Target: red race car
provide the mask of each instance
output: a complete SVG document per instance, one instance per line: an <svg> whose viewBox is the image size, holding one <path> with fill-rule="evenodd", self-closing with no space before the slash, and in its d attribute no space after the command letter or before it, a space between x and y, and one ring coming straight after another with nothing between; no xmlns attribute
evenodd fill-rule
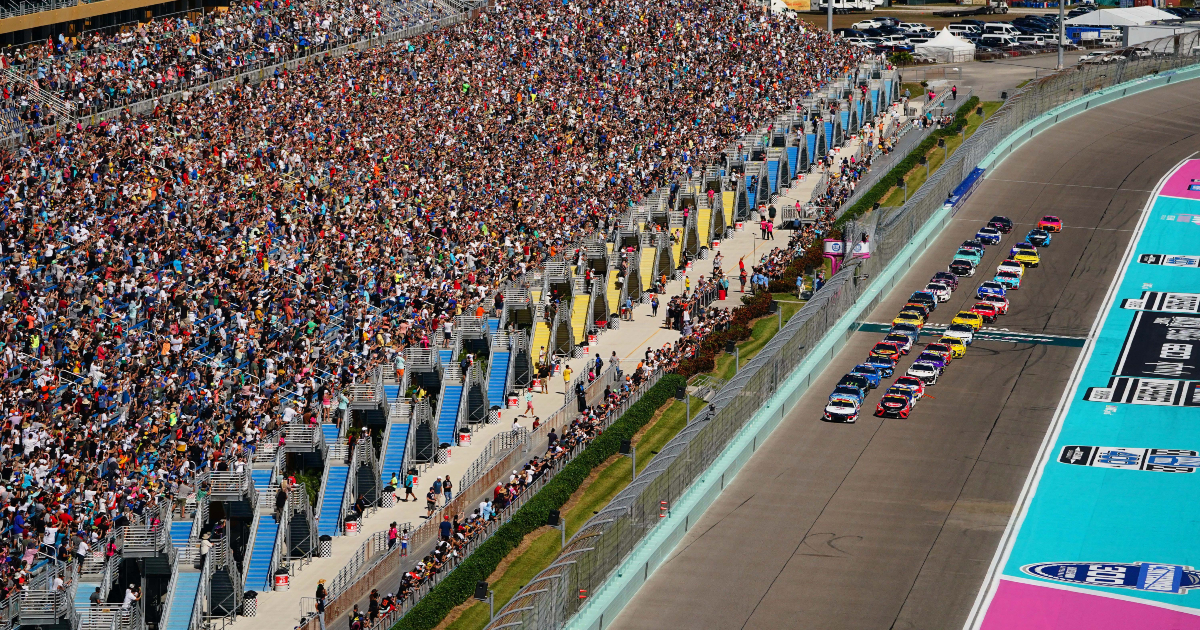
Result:
<svg viewBox="0 0 1200 630"><path fill-rule="evenodd" d="M899 345L893 342L882 341L875 344L869 353L868 358L875 356L890 357L888 358L902 356L903 352Z"/></svg>
<svg viewBox="0 0 1200 630"><path fill-rule="evenodd" d="M1062 222L1059 217L1051 215L1045 215L1037 222L1037 228L1050 232L1061 232L1062 228Z"/></svg>
<svg viewBox="0 0 1200 630"><path fill-rule="evenodd" d="M906 396L899 394L886 394L879 402L874 415L878 417L895 416L904 419L908 417L912 409L912 397Z"/></svg>
<svg viewBox="0 0 1200 630"><path fill-rule="evenodd" d="M1001 314L999 309L994 303L981 301L972 306L970 311L978 314L983 318L986 323L994 322L997 317Z"/></svg>

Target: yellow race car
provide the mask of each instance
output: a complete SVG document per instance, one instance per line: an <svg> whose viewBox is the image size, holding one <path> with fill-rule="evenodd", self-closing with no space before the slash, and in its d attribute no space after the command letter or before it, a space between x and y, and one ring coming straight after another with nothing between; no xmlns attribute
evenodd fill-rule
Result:
<svg viewBox="0 0 1200 630"><path fill-rule="evenodd" d="M925 322L924 316L914 311L905 310L898 314L892 322L892 326L903 323L913 325L918 328L922 328Z"/></svg>
<svg viewBox="0 0 1200 630"><path fill-rule="evenodd" d="M977 313L969 311L959 311L950 324L963 324L971 326L976 331L980 330L984 322L982 316Z"/></svg>
<svg viewBox="0 0 1200 630"><path fill-rule="evenodd" d="M966 351L966 346L962 341L962 340L955 337L943 336L936 342L950 347L954 358L960 358L964 356Z"/></svg>
<svg viewBox="0 0 1200 630"><path fill-rule="evenodd" d="M1020 250L1011 257L1025 267L1038 267L1040 263L1040 257L1038 253L1028 250Z"/></svg>

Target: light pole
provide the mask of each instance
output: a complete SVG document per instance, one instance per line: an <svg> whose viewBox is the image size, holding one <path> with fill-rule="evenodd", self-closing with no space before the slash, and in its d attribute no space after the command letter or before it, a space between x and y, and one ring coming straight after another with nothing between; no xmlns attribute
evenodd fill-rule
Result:
<svg viewBox="0 0 1200 630"><path fill-rule="evenodd" d="M622 441L619 447L619 454L625 456L630 457L632 461L632 481L636 481L636 449L632 444L631 440L622 440Z"/></svg>
<svg viewBox="0 0 1200 630"><path fill-rule="evenodd" d="M834 0L827 0L827 29L830 34L833 34L833 4Z"/></svg>
<svg viewBox="0 0 1200 630"><path fill-rule="evenodd" d="M929 175L929 171L928 160L926 156L922 155L919 159L919 163L925 166L926 176L927 180Z"/></svg>
<svg viewBox="0 0 1200 630"><path fill-rule="evenodd" d="M1065 35L1064 10L1065 0L1058 0L1059 17L1058 24L1059 33L1057 51L1057 65L1055 69L1062 70L1064 66L1064 41Z"/></svg>
<svg viewBox="0 0 1200 630"><path fill-rule="evenodd" d="M905 204L907 201L907 187L906 182L903 176L897 177L897 185L903 187L903 200Z"/></svg>

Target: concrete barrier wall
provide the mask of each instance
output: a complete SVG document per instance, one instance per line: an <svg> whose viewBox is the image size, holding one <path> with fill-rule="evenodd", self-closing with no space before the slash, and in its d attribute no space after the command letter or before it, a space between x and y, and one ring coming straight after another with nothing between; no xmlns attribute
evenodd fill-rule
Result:
<svg viewBox="0 0 1200 630"><path fill-rule="evenodd" d="M866 317L901 279L955 215L969 193L954 204L948 203L932 216L900 253L884 270L853 307L842 316L820 343L782 383L776 393L770 397L712 465L672 506L667 517L640 542L608 581L593 593L586 605L566 626L574 630L601 630L609 626L654 571L668 556L743 466L805 393L812 383ZM1052 110L1023 126L1003 140L978 166L985 171L997 165L1014 150L1034 136L1057 123L1092 107L1171 83L1200 77L1199 65L1096 91Z"/></svg>

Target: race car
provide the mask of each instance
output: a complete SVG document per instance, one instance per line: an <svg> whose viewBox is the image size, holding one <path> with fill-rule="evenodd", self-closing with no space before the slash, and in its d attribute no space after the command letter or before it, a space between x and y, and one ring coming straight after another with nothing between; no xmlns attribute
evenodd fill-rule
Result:
<svg viewBox="0 0 1200 630"><path fill-rule="evenodd" d="M939 283L945 285L952 291L957 290L959 282L957 276L947 271L938 271L930 280L931 283Z"/></svg>
<svg viewBox="0 0 1200 630"><path fill-rule="evenodd" d="M1052 215L1043 216L1038 222L1037 228L1051 232L1060 232L1062 229L1062 222L1059 217Z"/></svg>
<svg viewBox="0 0 1200 630"><path fill-rule="evenodd" d="M977 298L981 299L989 295L993 295L1006 296L1007 290L1003 284L993 280L983 282L977 290Z"/></svg>
<svg viewBox="0 0 1200 630"><path fill-rule="evenodd" d="M985 244L995 245L999 243L1002 235L999 230L991 226L985 226L979 229L974 237Z"/></svg>
<svg viewBox="0 0 1200 630"><path fill-rule="evenodd" d="M950 347L955 358L960 358L966 354L966 344L960 339L956 337L946 336L942 336L936 343L940 345L944 345Z"/></svg>
<svg viewBox="0 0 1200 630"><path fill-rule="evenodd" d="M968 324L956 323L950 325L943 333L943 337L952 337L960 339L965 345L970 346L973 342L973 337L976 330L974 326Z"/></svg>
<svg viewBox="0 0 1200 630"><path fill-rule="evenodd" d="M1026 240L1036 247L1045 247L1051 245L1052 237L1048 231L1040 229L1029 230L1026 236Z"/></svg>
<svg viewBox="0 0 1200 630"><path fill-rule="evenodd" d="M973 249L977 250L982 255L986 250L985 243L976 238L975 238L964 241L960 246L960 248Z"/></svg>
<svg viewBox="0 0 1200 630"><path fill-rule="evenodd" d="M893 358L881 356L872 356L866 361L865 365L874 366L884 378L890 377L894 374L896 362Z"/></svg>
<svg viewBox="0 0 1200 630"><path fill-rule="evenodd" d="M907 355L910 351L914 340L907 335L899 332L893 332L886 335L883 341L894 343L901 349L901 355Z"/></svg>
<svg viewBox="0 0 1200 630"><path fill-rule="evenodd" d="M987 323L994 322L999 315L999 309L993 304L989 302L983 302L981 301L972 306L970 310L975 313L979 314Z"/></svg>
<svg viewBox="0 0 1200 630"><path fill-rule="evenodd" d="M1008 217L1000 216L994 216L988 221L988 225L994 227L1004 234L1010 233L1013 228L1013 222Z"/></svg>
<svg viewBox="0 0 1200 630"><path fill-rule="evenodd" d="M954 254L954 260L957 260L961 259L970 261L973 265L978 265L982 258L982 252L973 248L961 248Z"/></svg>
<svg viewBox="0 0 1200 630"><path fill-rule="evenodd" d="M951 323L952 325L957 324L970 325L976 332L983 326L983 320L981 316L971 311L959 311L953 319Z"/></svg>
<svg viewBox="0 0 1200 630"><path fill-rule="evenodd" d="M1019 274L1009 271L1000 271L994 276L993 281L1000 283L1007 289L1015 290L1020 288L1022 276Z"/></svg>
<svg viewBox="0 0 1200 630"><path fill-rule="evenodd" d="M954 357L953 349L949 346L936 342L931 342L926 345L923 352L930 352L935 353L942 357L948 365Z"/></svg>
<svg viewBox="0 0 1200 630"><path fill-rule="evenodd" d="M969 277L975 275L975 265L968 260L962 259L955 259L950 264L948 268L950 273L960 277Z"/></svg>
<svg viewBox="0 0 1200 630"><path fill-rule="evenodd" d="M938 371L942 373L949 362L947 358L936 352L928 351L922 351L916 359L917 362L928 363L937 367Z"/></svg>
<svg viewBox="0 0 1200 630"><path fill-rule="evenodd" d="M873 389L878 387L883 377L879 368L869 364L857 364L850 372L849 374L861 376L867 379L871 388Z"/></svg>
<svg viewBox="0 0 1200 630"><path fill-rule="evenodd" d="M837 387L846 386L852 386L857 388L863 392L864 399L867 392L873 388L870 379L863 375L852 373L847 373L837 382Z"/></svg>
<svg viewBox="0 0 1200 630"><path fill-rule="evenodd" d="M1040 257L1036 251L1028 250L1021 250L1013 256L1016 261L1027 267L1038 267L1040 264Z"/></svg>
<svg viewBox="0 0 1200 630"><path fill-rule="evenodd" d="M859 405L848 399L840 398L829 400L825 408L823 416L826 421L849 423L853 423L857 420L859 413Z"/></svg>
<svg viewBox="0 0 1200 630"><path fill-rule="evenodd" d="M838 385L830 395L829 400L841 398L855 401L857 404L861 404L865 398L865 394L864 390L856 386L855 385Z"/></svg>
<svg viewBox="0 0 1200 630"><path fill-rule="evenodd" d="M927 304L910 302L905 304L901 309L902 312L907 311L911 311L921 315L927 322L934 309Z"/></svg>
<svg viewBox="0 0 1200 630"><path fill-rule="evenodd" d="M923 327L925 319L920 314L914 311L905 310L900 312L893 320L891 324L907 323L919 327Z"/></svg>
<svg viewBox="0 0 1200 630"><path fill-rule="evenodd" d="M916 362L910 366L905 375L910 376L920 379L927 385L935 385L940 374L939 368L929 363L923 362Z"/></svg>
<svg viewBox="0 0 1200 630"><path fill-rule="evenodd" d="M925 386L924 382L918 378L907 376L903 376L896 379L893 383L892 388L898 387L907 389L913 393L914 400L919 400L924 397Z"/></svg>
<svg viewBox="0 0 1200 630"><path fill-rule="evenodd" d="M1016 254L1022 251L1031 251L1036 253L1036 247L1027 241L1022 241L1017 243L1010 248L1010 257L1015 258Z"/></svg>
<svg viewBox="0 0 1200 630"><path fill-rule="evenodd" d="M1023 276L1024 268L1025 267L1015 260L1013 259L1005 259L997 268L997 272L1007 271L1016 273Z"/></svg>
<svg viewBox="0 0 1200 630"><path fill-rule="evenodd" d="M931 293L927 291L918 291L911 294L908 300L909 303L918 303L927 305L930 308L936 310L938 302L937 298Z"/></svg>
<svg viewBox="0 0 1200 630"><path fill-rule="evenodd" d="M931 282L925 287L925 291L933 294L939 302L944 302L949 300L951 296L951 289L944 284Z"/></svg>
<svg viewBox="0 0 1200 630"><path fill-rule="evenodd" d="M869 356L896 357L900 356L902 353L901 349L894 342L884 342L882 341L875 344L870 351Z"/></svg>
<svg viewBox="0 0 1200 630"><path fill-rule="evenodd" d="M994 304L998 309L1000 315L1007 314L1009 307L1009 303L1006 296L988 295L980 298L980 300Z"/></svg>
<svg viewBox="0 0 1200 630"><path fill-rule="evenodd" d="M906 335L913 343L916 343L920 336L920 328L908 323L894 324L888 334L895 333Z"/></svg>
<svg viewBox="0 0 1200 630"><path fill-rule="evenodd" d="M880 417L894 416L902 419L906 419L912 411L913 402L911 398L898 394L888 394L883 396L877 405L875 416Z"/></svg>

